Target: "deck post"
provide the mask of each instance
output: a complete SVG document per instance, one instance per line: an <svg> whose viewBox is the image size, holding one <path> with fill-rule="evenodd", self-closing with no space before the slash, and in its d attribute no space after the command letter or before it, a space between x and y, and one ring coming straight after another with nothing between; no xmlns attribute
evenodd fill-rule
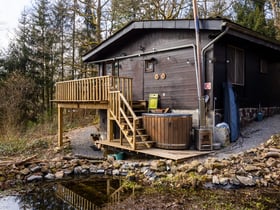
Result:
<svg viewBox="0 0 280 210"><path fill-rule="evenodd" d="M62 147L63 145L63 109L58 103L58 147Z"/></svg>
<svg viewBox="0 0 280 210"><path fill-rule="evenodd" d="M112 141L113 139L113 121L111 119L110 109L107 109L107 140Z"/></svg>

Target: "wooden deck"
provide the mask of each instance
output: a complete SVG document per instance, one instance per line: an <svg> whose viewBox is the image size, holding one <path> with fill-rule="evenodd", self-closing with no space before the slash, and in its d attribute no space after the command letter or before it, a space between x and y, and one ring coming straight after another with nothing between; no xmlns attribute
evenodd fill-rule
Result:
<svg viewBox="0 0 280 210"><path fill-rule="evenodd" d="M155 132L159 133L158 129L152 129L156 131L154 132L147 133L143 122L143 118L136 115L133 109L132 84L132 78L125 77L104 76L88 78L84 79L56 82L56 96L54 101L57 103L58 111L58 145L60 148L63 144L63 110L71 108L98 109L107 110L107 141L99 141L98 143L104 146L111 147L162 158L178 161L182 161L194 157L208 154L212 151L182 150L171 150L155 148L153 146L156 140L150 133L155 136ZM181 138L187 134L178 131L178 129L191 128L192 122L187 125L179 121L176 126L176 130L172 131L172 135L176 141L180 139L185 142L185 138ZM119 126L120 134L119 140L114 139L114 124ZM182 141L175 143L180 145ZM177 147L176 149L182 149Z"/></svg>
<svg viewBox="0 0 280 210"><path fill-rule="evenodd" d="M100 141L97 141L96 143L106 147L110 147L117 148L122 150L131 151L137 153L144 154L161 158L173 160L177 162L181 162L191 158L206 155L211 153L214 151L208 151L188 150L171 150L156 148L143 149L133 150L127 145L120 145L119 140L113 141L104 140Z"/></svg>

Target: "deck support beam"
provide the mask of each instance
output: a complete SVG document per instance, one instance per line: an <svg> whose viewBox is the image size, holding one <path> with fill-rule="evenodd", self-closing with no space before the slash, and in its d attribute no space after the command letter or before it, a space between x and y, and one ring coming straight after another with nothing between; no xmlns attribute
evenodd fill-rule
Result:
<svg viewBox="0 0 280 210"><path fill-rule="evenodd" d="M111 110L107 109L107 140L112 141L114 139L113 136L113 119L112 121L110 111Z"/></svg>
<svg viewBox="0 0 280 210"><path fill-rule="evenodd" d="M63 145L63 110L64 110L59 104L58 107L58 147L62 147Z"/></svg>

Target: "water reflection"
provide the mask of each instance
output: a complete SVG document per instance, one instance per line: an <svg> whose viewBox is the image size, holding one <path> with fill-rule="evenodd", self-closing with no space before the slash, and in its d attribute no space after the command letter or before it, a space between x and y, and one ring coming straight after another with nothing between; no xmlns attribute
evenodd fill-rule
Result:
<svg viewBox="0 0 280 210"><path fill-rule="evenodd" d="M69 204L73 207L77 209L90 210L96 210L103 209L102 206L107 203L113 204L122 200L122 198L125 198L124 194L124 187L121 179L98 179L94 180L79 182L70 182L58 184L56 188L56 196L63 200L65 202Z"/></svg>
<svg viewBox="0 0 280 210"><path fill-rule="evenodd" d="M104 178L96 177L85 179L74 179L69 181L49 184L42 184L33 188L22 195L16 196L7 196L0 199L0 210L49 210L73 210L77 209L88 210L95 210L104 209L105 204L120 202L132 193L125 190L124 191L123 180L121 179Z"/></svg>

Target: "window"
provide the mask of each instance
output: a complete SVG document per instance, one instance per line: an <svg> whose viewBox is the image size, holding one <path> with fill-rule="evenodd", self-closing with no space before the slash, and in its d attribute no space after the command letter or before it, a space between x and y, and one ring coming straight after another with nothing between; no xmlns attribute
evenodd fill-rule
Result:
<svg viewBox="0 0 280 210"><path fill-rule="evenodd" d="M111 61L113 62L107 62L103 63L103 74L101 75L106 76L118 76L119 74L119 67L118 62Z"/></svg>
<svg viewBox="0 0 280 210"><path fill-rule="evenodd" d="M227 66L228 80L233 84L240 85L244 85L244 50L241 49L236 47L230 46L229 46L227 50L227 58L226 63L227 61Z"/></svg>
<svg viewBox="0 0 280 210"><path fill-rule="evenodd" d="M113 74L113 63L109 62L111 63L105 63L105 73L104 71L105 75L109 75L112 76Z"/></svg>
<svg viewBox="0 0 280 210"><path fill-rule="evenodd" d="M155 70L155 65L157 61L155 58L152 58L148 60L145 60L145 72L154 72Z"/></svg>
<svg viewBox="0 0 280 210"><path fill-rule="evenodd" d="M268 72L268 64L267 60L264 59L260 59L260 73L267 74Z"/></svg>

